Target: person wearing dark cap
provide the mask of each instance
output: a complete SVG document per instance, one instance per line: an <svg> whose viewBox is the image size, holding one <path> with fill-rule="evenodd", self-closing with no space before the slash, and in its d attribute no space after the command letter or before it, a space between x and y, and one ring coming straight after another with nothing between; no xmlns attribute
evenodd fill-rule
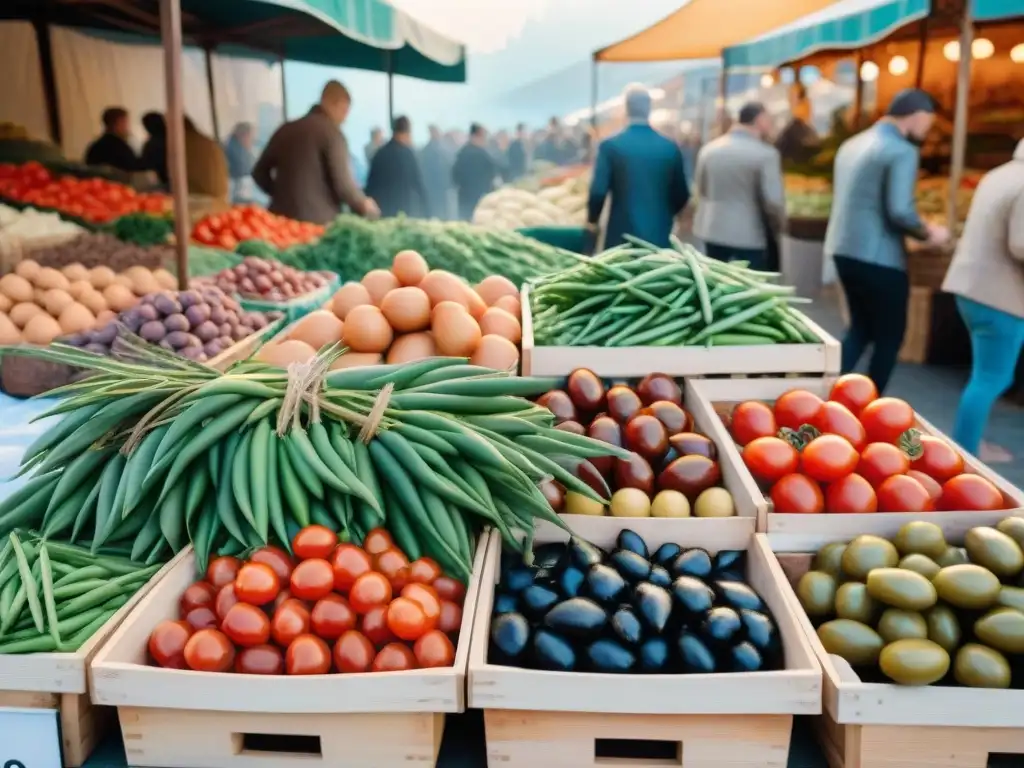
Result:
<svg viewBox="0 0 1024 768"><path fill-rule="evenodd" d="M948 229L924 222L917 211L915 195L919 160L918 145L925 139L934 121L934 102L926 92L909 88L895 95L886 115L873 126L842 143L836 155L833 178L833 202L825 240L825 255L834 259L850 315L850 325L842 345L842 372L854 370L870 344L873 348L867 371L880 392L885 390L896 363L906 327L906 316L909 297L909 281L906 269L905 237L910 237L936 245L949 241Z"/></svg>
<svg viewBox="0 0 1024 768"><path fill-rule="evenodd" d="M704 146L697 154L695 176L697 206L693 232L704 242L707 255L723 261L747 261L753 269L767 269L769 245L782 230L785 220L785 202L780 153L769 141L772 133L772 118L761 103L748 103L739 110L737 123L727 133Z"/></svg>
<svg viewBox="0 0 1024 768"><path fill-rule="evenodd" d="M452 171L452 178L457 194L459 220L470 220L477 204L483 196L492 191L499 172L498 165L487 148L487 131L482 125L475 123L471 125L469 139L458 153Z"/></svg>
<svg viewBox="0 0 1024 768"><path fill-rule="evenodd" d="M84 157L86 164L112 168L129 173L146 170L142 162L128 142L130 135L129 113L123 107L109 107L102 114L104 133L89 145Z"/></svg>
<svg viewBox="0 0 1024 768"><path fill-rule="evenodd" d="M377 202L382 216L389 217L404 214L411 217L425 217L428 213L427 196L422 172L412 144L411 124L408 117L399 116L392 123L393 137L375 152L372 158L365 192Z"/></svg>

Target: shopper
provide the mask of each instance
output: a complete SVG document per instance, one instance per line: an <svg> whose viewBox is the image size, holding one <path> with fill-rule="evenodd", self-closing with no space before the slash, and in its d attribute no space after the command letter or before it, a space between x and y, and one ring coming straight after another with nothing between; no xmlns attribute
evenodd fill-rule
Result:
<svg viewBox="0 0 1024 768"><path fill-rule="evenodd" d="M232 189L231 196L233 202L251 202L253 197L251 187L251 174L256 158L253 150L254 136L253 124L246 122L241 122L235 126L224 148L228 166L228 174Z"/></svg>
<svg viewBox="0 0 1024 768"><path fill-rule="evenodd" d="M187 183L187 188L190 194L202 195L226 202L229 200L229 187L227 162L223 149L217 141L200 132L190 118L186 116L184 120L184 129Z"/></svg>
<svg viewBox="0 0 1024 768"><path fill-rule="evenodd" d="M89 145L84 158L87 165L108 167L128 173L144 170L140 159L128 142L130 135L129 113L122 107L111 107L104 110L102 117L104 133Z"/></svg>
<svg viewBox="0 0 1024 768"><path fill-rule="evenodd" d="M371 131L370 140L364 148L364 155L368 167L372 162L373 158L376 153L384 144L383 133L382 129L378 127L374 127Z"/></svg>
<svg viewBox="0 0 1024 768"><path fill-rule="evenodd" d="M606 248L622 244L627 233L661 246L668 246L674 218L686 205L689 199L689 190L679 149L672 141L656 132L649 123L652 100L648 91L643 86L630 86L625 93L625 105L630 124L620 133L599 145L588 201L588 225L592 232L596 230L606 199L611 195L611 207L604 244Z"/></svg>
<svg viewBox="0 0 1024 768"><path fill-rule="evenodd" d="M526 175L529 164L529 149L527 129L524 123L519 123L516 127L515 137L509 145L507 156L507 177L509 181L515 181Z"/></svg>
<svg viewBox="0 0 1024 768"><path fill-rule="evenodd" d="M839 148L834 164L833 203L825 240L825 255L834 259L850 313L850 326L842 344L842 371L854 370L869 345L874 346L867 372L880 392L886 390L905 334L909 289L904 238L908 236L940 246L950 238L946 227L925 223L917 213L915 194L919 155L918 144L925 139L934 121L934 102L928 94L918 89L906 89L895 96L885 116L870 128L845 141Z"/></svg>
<svg viewBox="0 0 1024 768"><path fill-rule="evenodd" d="M408 117L402 116L395 119L392 127L393 137L373 155L365 192L376 201L383 216L395 216L402 214L412 217L423 217L427 215L427 195L420 166L412 145L411 123Z"/></svg>
<svg viewBox="0 0 1024 768"><path fill-rule="evenodd" d="M769 143L772 131L772 118L761 103L751 102L740 108L737 122L728 132L701 148L696 157L695 184L697 206L694 222L694 234L702 240L709 256L727 262L739 260L748 262L753 269L767 269L769 244L785 226L785 205L780 153Z"/></svg>
<svg viewBox="0 0 1024 768"><path fill-rule="evenodd" d="M420 164L427 194L428 216L444 220L451 218L451 198L453 152L438 126L432 124L429 128L430 139L420 152Z"/></svg>
<svg viewBox="0 0 1024 768"><path fill-rule="evenodd" d="M973 358L970 378L961 398L954 425L953 437L964 448L976 454L994 402L1012 385L1017 362L1024 342L1024 141L1020 141L1013 160L986 174L976 189L964 231L942 287L943 291L955 294L958 307L971 336Z"/></svg>
<svg viewBox="0 0 1024 768"><path fill-rule="evenodd" d="M482 125L475 123L471 126L468 142L459 150L452 171L452 179L457 193L458 215L461 220L470 220L477 204L482 197L493 190L495 179L498 174L498 167L492 155L487 148L487 131Z"/></svg>
<svg viewBox="0 0 1024 768"><path fill-rule="evenodd" d="M281 126L273 135L253 169L253 179L271 198L270 211L295 219L322 224L329 223L337 216L342 205L348 205L355 213L372 218L379 215L379 210L372 198L367 197L353 179L346 139L339 129L349 114L351 103L350 93L340 82L333 80L325 85L318 105L314 106L306 116Z"/></svg>
<svg viewBox="0 0 1024 768"><path fill-rule="evenodd" d="M154 172L164 187L169 187L169 177L167 159L167 144L166 123L163 115L157 112L149 112L144 115L142 119L143 126L149 135L141 151L141 164L144 170Z"/></svg>

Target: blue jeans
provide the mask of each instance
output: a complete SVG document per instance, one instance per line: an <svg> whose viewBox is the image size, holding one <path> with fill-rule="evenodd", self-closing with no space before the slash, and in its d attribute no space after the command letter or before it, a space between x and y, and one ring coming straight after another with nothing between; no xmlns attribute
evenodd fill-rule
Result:
<svg viewBox="0 0 1024 768"><path fill-rule="evenodd" d="M749 262L749 268L762 271L767 270L767 255L765 249L751 249L739 248L715 243L707 242L705 246L707 256L724 262L745 261Z"/></svg>
<svg viewBox="0 0 1024 768"><path fill-rule="evenodd" d="M1018 358L1024 342L1024 319L959 296L956 299L959 311L970 333L972 349L972 369L970 378L962 394L956 416L953 431L953 439L971 453L977 453L984 430L995 402L1012 385Z"/></svg>

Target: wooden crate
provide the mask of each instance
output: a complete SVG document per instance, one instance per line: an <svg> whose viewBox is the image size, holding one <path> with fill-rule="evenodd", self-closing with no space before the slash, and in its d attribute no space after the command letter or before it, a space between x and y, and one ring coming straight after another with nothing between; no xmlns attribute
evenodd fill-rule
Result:
<svg viewBox="0 0 1024 768"><path fill-rule="evenodd" d="M932 328L932 300L934 293L933 288L918 286L911 286L907 312L907 324L903 342L899 351L899 361L920 364L927 362Z"/></svg>
<svg viewBox="0 0 1024 768"><path fill-rule="evenodd" d="M62 744L61 748L64 768L77 768L83 765L113 719L110 708L93 705L89 693L88 667L105 642L152 589L187 556L181 553L160 570L75 653L40 653L24 655L0 655L0 708L49 709L58 711Z"/></svg>
<svg viewBox="0 0 1024 768"><path fill-rule="evenodd" d="M187 557L143 600L96 657L91 668L91 691L93 703L116 706L129 765L186 768L296 768L300 766L343 766L354 768L436 764L446 713L465 710L465 682L471 631L489 534L485 533L478 543L472 578L467 593L454 667L403 672L291 677L204 673L147 666L147 644L150 633L160 621L177 618L179 597L196 578L194 556Z"/></svg>
<svg viewBox="0 0 1024 768"><path fill-rule="evenodd" d="M863 682L846 661L825 651L807 615L801 610L792 590L787 596L823 671L823 704L821 717L815 719L815 729L830 768L986 768L990 754L1024 755L1024 691L933 686L907 686ZM772 550L792 585L810 568L812 553L803 549L799 538L784 534L758 535L758 546ZM847 541L849 537L835 535L833 541Z"/></svg>
<svg viewBox="0 0 1024 768"><path fill-rule="evenodd" d="M709 426L708 435L720 446L720 461L733 464L758 509L758 532L795 534L807 550L814 549L838 537L852 538L859 534L871 533L883 536L893 536L904 523L920 518L920 513L822 514L818 515L777 514L772 511L771 501L762 491L743 463L740 453L718 413L725 412L737 403L750 399L772 401L789 389L806 389L825 398L831 390L833 378L783 379L766 379L688 380L695 415L700 412ZM1009 515L1024 515L1024 493L965 450L918 414L916 427L923 432L946 440L964 457L966 470L981 475L995 484L1007 499L1008 509L990 512L966 511L928 512L928 520L941 526L950 537L957 538L969 528L979 525L991 525Z"/></svg>
<svg viewBox="0 0 1024 768"><path fill-rule="evenodd" d="M754 536L743 533L696 532L685 536L670 524L642 527L631 520L622 522L640 533L652 548L669 541L711 549L747 549L749 582L759 591L777 621L785 653L785 671L704 675L622 675L532 670L491 664L488 660L489 632L495 589L500 569L500 538L492 535L480 590L469 662L469 706L484 709L488 760L490 768L587 768L599 766L676 765L685 768L717 768L721 766L782 768L786 767L793 715L821 713L821 672L793 611L794 596L774 557L754 544ZM612 544L618 531L596 519L578 521L575 534L604 547ZM543 523L536 532L536 542L565 540L565 532ZM637 749L664 753L664 760L630 757Z"/></svg>
<svg viewBox="0 0 1024 768"><path fill-rule="evenodd" d="M589 368L600 376L619 377L641 376L656 371L676 376L695 376L741 374L775 374L798 373L812 375L838 373L840 366L840 343L805 315L800 314L802 321L822 342L817 344L796 344L720 347L686 346L664 347L559 347L535 346L528 286L523 286L521 294L522 308L522 375L561 375L582 367Z"/></svg>

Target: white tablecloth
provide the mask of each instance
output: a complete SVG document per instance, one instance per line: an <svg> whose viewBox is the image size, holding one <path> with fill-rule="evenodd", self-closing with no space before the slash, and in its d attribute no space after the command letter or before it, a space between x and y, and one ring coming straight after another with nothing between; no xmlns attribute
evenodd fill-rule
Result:
<svg viewBox="0 0 1024 768"><path fill-rule="evenodd" d="M56 418L45 419L30 423L32 419L54 405L58 401L54 398L43 398L31 400L19 399L0 393L0 499L5 498L25 482L26 478L10 479L16 472L26 448L41 434L55 422Z"/></svg>

